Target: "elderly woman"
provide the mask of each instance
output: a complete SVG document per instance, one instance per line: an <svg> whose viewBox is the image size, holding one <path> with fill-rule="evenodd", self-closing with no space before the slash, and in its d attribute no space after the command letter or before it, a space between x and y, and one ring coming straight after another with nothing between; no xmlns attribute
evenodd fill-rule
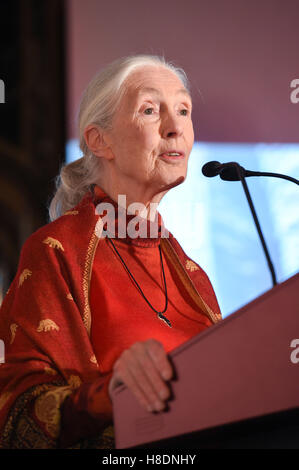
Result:
<svg viewBox="0 0 299 470"><path fill-rule="evenodd" d="M195 262L189 259L171 233L165 229L161 216L156 209L163 196L172 188L182 183L186 179L188 160L194 140L191 116L192 102L186 76L183 71L155 56L137 55L115 61L93 79L84 93L79 112L80 144L83 154L82 158L62 168L56 193L50 205L51 222L39 229L27 239L22 249L17 273L3 302L0 317L0 336L5 342L6 362L0 368L0 416L1 448L114 448L112 399L114 388L124 383L148 412L163 412L169 398L173 368L167 353L218 321L221 317L215 294L207 276Z"/></svg>

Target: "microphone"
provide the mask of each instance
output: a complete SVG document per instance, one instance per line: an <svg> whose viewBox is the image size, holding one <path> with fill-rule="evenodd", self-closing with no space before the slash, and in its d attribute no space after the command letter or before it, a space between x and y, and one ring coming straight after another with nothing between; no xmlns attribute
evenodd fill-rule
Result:
<svg viewBox="0 0 299 470"><path fill-rule="evenodd" d="M204 176L209 177L213 177L219 174L221 179L227 181L240 181L240 172L243 178L245 177L258 176L268 176L280 178L285 179L299 185L299 180L289 176L277 173L267 172L263 172L253 171L247 170L237 163L235 162L230 162L222 164L217 161L212 161L205 164L202 168L202 172Z"/></svg>
<svg viewBox="0 0 299 470"><path fill-rule="evenodd" d="M221 162L216 161L212 161L207 163L202 167L202 172L204 176L208 177L212 177L216 176L220 173L223 168L223 165L219 163Z"/></svg>
<svg viewBox="0 0 299 470"><path fill-rule="evenodd" d="M221 179L226 180L232 181L236 181L240 180L238 172L236 168L237 164L242 172L243 176L253 176L253 172L246 170L237 163L235 162L230 162L222 164L217 161L212 161L205 164L202 168L202 172L204 176L208 177L212 177L216 176L220 174Z"/></svg>
<svg viewBox="0 0 299 470"><path fill-rule="evenodd" d="M208 177L213 177L219 174L223 180L234 181L241 180L242 185L251 211L255 224L264 252L271 275L273 286L277 284L276 276L272 261L260 226L259 222L247 184L245 180L245 176L259 176L264 174L257 172L253 172L246 170L237 163L235 162L230 162L223 164L216 161L212 161L205 164L202 168L202 173ZM265 176L275 176L282 177L286 179L290 179L290 177L286 177L283 175L268 173ZM295 182L298 180L291 178Z"/></svg>

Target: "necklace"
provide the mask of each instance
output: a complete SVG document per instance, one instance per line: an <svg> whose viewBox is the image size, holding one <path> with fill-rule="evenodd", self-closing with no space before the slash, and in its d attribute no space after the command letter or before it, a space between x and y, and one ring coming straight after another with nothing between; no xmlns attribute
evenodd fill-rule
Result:
<svg viewBox="0 0 299 470"><path fill-rule="evenodd" d="M133 281L144 299L153 311L157 314L158 318L162 320L170 327L172 327L171 322L163 315L166 311L168 306L168 299L166 282L163 263L162 254L160 244L159 247L160 259L161 261L163 278L164 282L165 292L165 306L163 310L161 311L156 310L151 304L146 297L143 292L141 288L130 271L120 254L116 248L110 237L108 237L108 239L112 245L115 251L119 257L123 265Z"/></svg>

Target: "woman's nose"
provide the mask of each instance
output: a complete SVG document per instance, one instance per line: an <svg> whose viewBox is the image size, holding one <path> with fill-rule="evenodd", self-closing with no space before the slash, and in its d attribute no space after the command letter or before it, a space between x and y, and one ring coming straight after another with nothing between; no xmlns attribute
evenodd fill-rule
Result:
<svg viewBox="0 0 299 470"><path fill-rule="evenodd" d="M183 126L181 120L182 120L182 116L178 116L171 114L167 114L164 118L162 122L162 133L164 138L167 137L173 137L180 136L183 132Z"/></svg>

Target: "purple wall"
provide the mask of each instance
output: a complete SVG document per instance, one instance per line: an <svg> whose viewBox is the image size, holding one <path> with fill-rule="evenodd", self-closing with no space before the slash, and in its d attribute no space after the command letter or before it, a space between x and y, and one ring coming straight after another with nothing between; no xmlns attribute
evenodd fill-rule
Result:
<svg viewBox="0 0 299 470"><path fill-rule="evenodd" d="M299 76L299 2L295 0L143 0L110 0L106 2L99 0L68 0L68 33L67 37L69 138L76 137L76 114L81 94L88 82L99 69L116 58L135 53L147 53L162 54L185 69L193 88L194 111L193 118L197 140L220 142L299 142L299 104L292 104L290 100L290 82Z"/></svg>

